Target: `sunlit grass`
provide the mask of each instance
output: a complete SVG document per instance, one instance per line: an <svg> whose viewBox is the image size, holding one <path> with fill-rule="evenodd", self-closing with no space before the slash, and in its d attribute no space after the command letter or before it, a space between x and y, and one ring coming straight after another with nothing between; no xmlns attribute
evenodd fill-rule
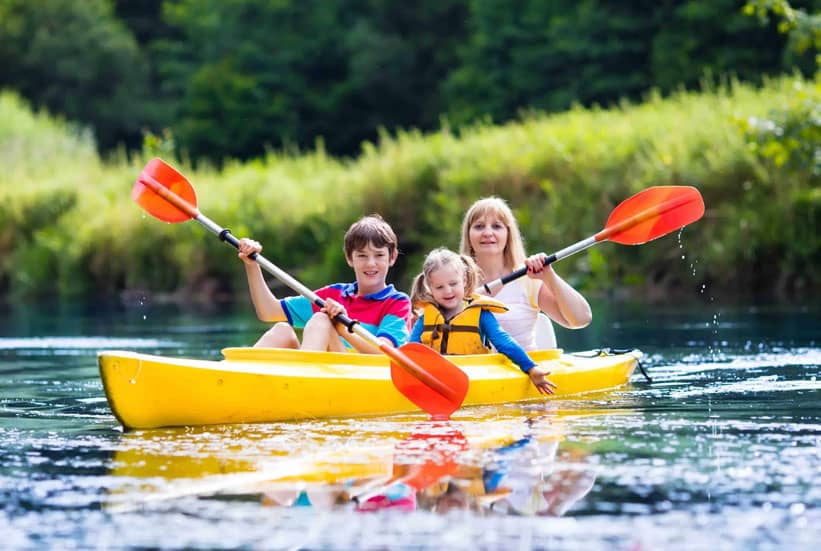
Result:
<svg viewBox="0 0 821 551"><path fill-rule="evenodd" d="M706 218L683 232L686 260L674 236L639 248L608 245L565 261L556 270L589 292L631 285L697 289L705 282L741 286L757 285L753 270L775 251L783 253L768 271L795 287L818 280L817 245L813 246L819 209L817 159L804 159L821 145L797 148L773 138L755 145L750 121L784 117L811 121L798 135L800 143L816 140L820 123L803 112L817 112L821 99L818 82L794 78L774 79L761 89L735 83L705 86L704 93L682 92L666 98L651 93L644 102L610 109L574 109L558 114L525 113L519 122L496 126L485 123L457 131L447 128L431 134L410 131L383 135L377 144L366 144L358 159L342 161L320 150L298 154L271 151L262 158L245 163L227 160L221 170L166 157L187 176L197 190L201 211L239 236L251 235L263 242L267 257L312 286L352 277L341 253L342 235L349 224L364 213L379 212L396 228L404 253L395 276L405 287L427 249L441 245L457 247L462 213L478 197L493 193L507 198L518 214L530 251L554 251L600 230L616 203L650 185L694 185L702 191L709 209ZM244 292L243 272L228 247L193 224L168 225L148 217L130 200L131 185L151 153L99 159L89 134L44 113L34 113L12 93L0 94L0 160L4 167L0 188L0 287L18 295L51 294L107 297L125 289L145 289L155 292ZM800 220L803 230L784 231L779 220Z"/></svg>

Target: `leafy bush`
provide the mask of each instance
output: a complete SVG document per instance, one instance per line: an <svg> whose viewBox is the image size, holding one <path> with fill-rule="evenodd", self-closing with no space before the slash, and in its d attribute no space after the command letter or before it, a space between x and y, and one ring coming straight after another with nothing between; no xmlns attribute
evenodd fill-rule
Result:
<svg viewBox="0 0 821 551"><path fill-rule="evenodd" d="M675 291L690 293L708 284L738 293L802 293L818 288L819 278L819 106L821 102L819 83L795 76L771 81L760 89L730 81L704 84L703 93L651 94L640 104L623 103L613 110L576 108L551 116L531 112L519 122L500 126L483 123L459 131L383 133L377 144L366 144L357 160L341 160L328 156L322 148L303 154L269 151L264 157L246 162L226 161L220 169L167 157L195 185L201 211L239 236L253 236L265 245L264 255L310 287L353 278L342 253L342 236L349 225L363 215L378 211L395 227L403 254L391 278L406 289L424 254L436 246L458 247L462 213L477 198L494 193L507 199L517 214L530 251L555 251L601 230L613 208L625 198L651 185L694 185L702 191L708 209L704 219L678 233L639 247L603 244L555 265L558 271L587 293L632 290L650 296L666 296ZM0 158L11 162L0 183L0 287L16 294L111 297L126 290L206 296L246 294L243 269L230 249L195 224L162 224L139 210L130 199L129 189L144 164L174 136L148 137L144 153L129 160L122 155L103 162L95 154L83 132L40 114L33 114L9 94L0 95Z"/></svg>

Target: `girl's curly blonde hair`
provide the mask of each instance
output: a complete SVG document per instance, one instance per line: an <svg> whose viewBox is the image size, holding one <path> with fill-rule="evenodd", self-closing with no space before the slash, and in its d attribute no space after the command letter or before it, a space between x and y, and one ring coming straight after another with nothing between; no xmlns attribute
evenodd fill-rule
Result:
<svg viewBox="0 0 821 551"><path fill-rule="evenodd" d="M459 254L444 247L440 247L431 251L425 258L422 271L414 279L410 293L411 302L415 308L424 303L435 303L427 281L432 272L446 266L453 266L464 275L465 295L467 297L473 294L481 279L481 271L474 260L470 256Z"/></svg>

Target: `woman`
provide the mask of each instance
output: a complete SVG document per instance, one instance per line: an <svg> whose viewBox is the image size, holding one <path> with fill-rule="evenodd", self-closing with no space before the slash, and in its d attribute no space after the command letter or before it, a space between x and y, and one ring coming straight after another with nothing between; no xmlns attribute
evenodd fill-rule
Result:
<svg viewBox="0 0 821 551"><path fill-rule="evenodd" d="M555 347L555 336L537 340L536 328L539 322L539 312L543 311L554 321L567 328L576 329L586 327L592 319L590 306L584 297L554 272L551 266L544 266L545 253L541 253L527 257L517 222L510 208L504 200L498 197L487 197L477 201L468 209L463 220L460 252L475 259L483 274L484 282L492 281L510 273L525 265L528 269L527 276L508 283L493 296L505 303L509 309L508 313L496 315L501 326L507 332L526 350L549 347Z"/></svg>

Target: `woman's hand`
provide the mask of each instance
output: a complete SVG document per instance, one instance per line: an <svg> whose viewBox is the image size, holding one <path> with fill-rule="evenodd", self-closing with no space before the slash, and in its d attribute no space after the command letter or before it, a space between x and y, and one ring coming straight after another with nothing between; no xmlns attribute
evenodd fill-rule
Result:
<svg viewBox="0 0 821 551"><path fill-rule="evenodd" d="M538 253L529 257L524 261L527 268L528 276L533 278L542 279L551 269L549 265L545 265L544 261L548 256L544 253Z"/></svg>
<svg viewBox="0 0 821 551"><path fill-rule="evenodd" d="M550 394L554 394L554 390L558 386L546 378L550 373L539 366L535 366L528 371L528 375L531 381L541 394L545 395Z"/></svg>
<svg viewBox="0 0 821 551"><path fill-rule="evenodd" d="M261 244L258 242L248 238L241 238L238 243L238 255L240 259L247 264L252 265L256 262L248 256L252 254L261 252L262 248Z"/></svg>

